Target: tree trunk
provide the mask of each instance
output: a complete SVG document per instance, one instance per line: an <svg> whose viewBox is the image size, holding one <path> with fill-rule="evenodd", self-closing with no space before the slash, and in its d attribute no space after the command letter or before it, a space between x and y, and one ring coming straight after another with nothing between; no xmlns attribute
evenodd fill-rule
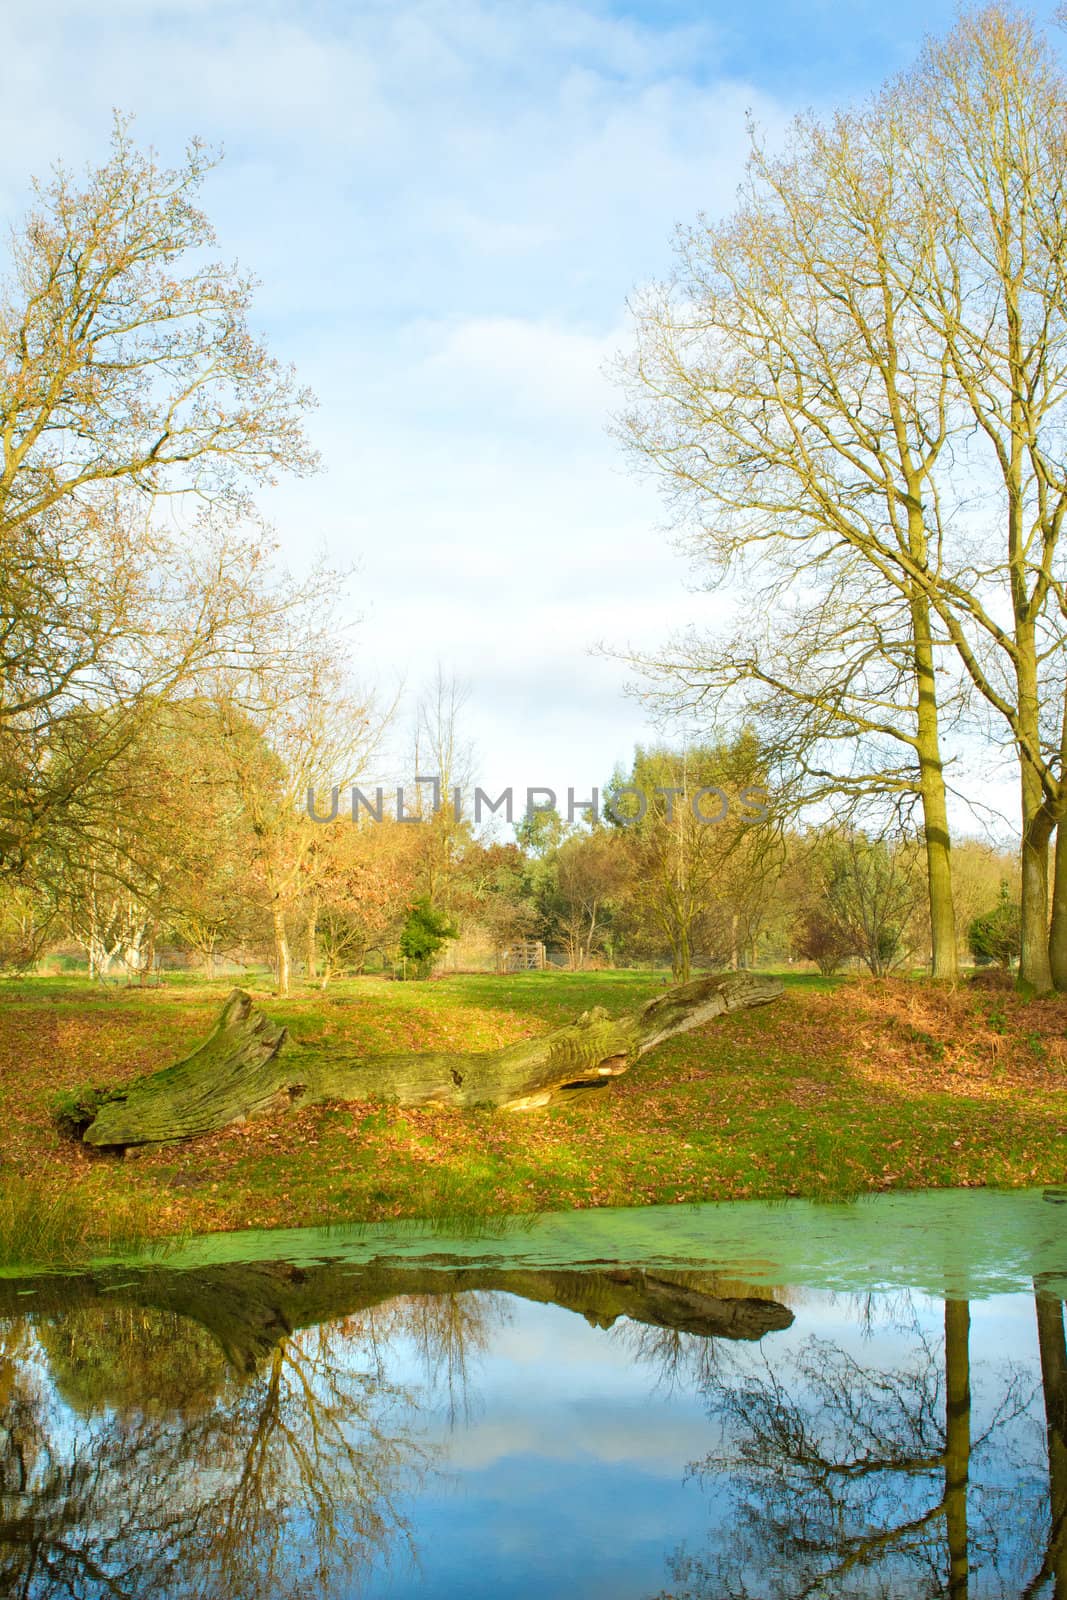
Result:
<svg viewBox="0 0 1067 1600"><path fill-rule="evenodd" d="M318 907L314 905L308 913L305 931L306 946L305 955L306 976L309 981L314 981L317 974L317 931Z"/></svg>
<svg viewBox="0 0 1067 1600"><path fill-rule="evenodd" d="M1009 548L1014 552L1011 569L1017 655L1016 663L1021 803L1021 936L1019 984L1040 995L1053 990L1049 950L1048 854L1054 819L1048 808L1041 776L1027 755L1027 746L1037 752L1041 747L1040 700L1038 678L1038 650L1035 626L1030 610L1022 548L1020 494L1017 484L1009 484Z"/></svg>
<svg viewBox="0 0 1067 1600"><path fill-rule="evenodd" d="M289 944L285 920L284 908L279 898L275 897L272 903L272 918L274 935L277 990L280 996L288 996L290 991L290 978L291 974Z"/></svg>
<svg viewBox="0 0 1067 1600"><path fill-rule="evenodd" d="M684 986L689 982L691 967L691 957L688 924L679 924L673 943L673 975L678 983Z"/></svg>
<svg viewBox="0 0 1067 1600"><path fill-rule="evenodd" d="M1050 1534L1047 1554L1043 1569L1044 1575L1053 1579L1052 1600L1067 1600L1067 1341L1064 1337L1064 1303L1036 1290L1035 1301L1042 1382L1046 1419L1050 1496ZM1038 1587L1036 1583L1030 1587L1035 1594Z"/></svg>
<svg viewBox="0 0 1067 1600"><path fill-rule="evenodd" d="M959 974L956 920L952 896L951 851L944 781L938 754L935 773L923 771L922 797L932 948L932 975L935 979L954 980Z"/></svg>
<svg viewBox="0 0 1067 1600"><path fill-rule="evenodd" d="M1059 789L1061 805L1057 810L1057 820L1054 857L1053 888L1049 935L1050 970L1055 989L1059 992L1067 992L1067 827L1063 827L1062 803L1067 776L1067 691L1063 697L1061 722L1060 769Z"/></svg>
<svg viewBox="0 0 1067 1600"><path fill-rule="evenodd" d="M943 763L941 758L934 650L929 600L917 594L910 600L917 701L916 748L919 766L932 948L932 977L951 981L958 976L958 951L954 904L952 897L950 841ZM911 533L913 554L926 561L926 538L921 513L913 510Z"/></svg>
<svg viewBox="0 0 1067 1600"><path fill-rule="evenodd" d="M1053 821L1044 803L1039 781L1033 771L1024 767L1022 779L1023 830L1021 856L1021 942L1019 981L1039 995L1052 991L1053 984L1050 957L1049 903L1048 895L1049 847Z"/></svg>
<svg viewBox="0 0 1067 1600"><path fill-rule="evenodd" d="M1050 969L1055 990L1067 993L1067 823L1062 822L1057 825L1054 858L1052 909L1050 923L1049 947Z"/></svg>
<svg viewBox="0 0 1067 1600"><path fill-rule="evenodd" d="M614 1017L596 1007L561 1029L496 1050L478 1053L415 1053L356 1058L340 1055L303 1063L295 1052L279 1056L287 1034L254 1009L249 996L236 989L232 993L210 1038L192 1055L173 1066L110 1093L83 1134L86 1143L96 1146L127 1146L183 1139L214 1131L234 1121L291 1105L382 1099L402 1105L433 1104L527 1110L542 1107L558 1096L581 1088L602 1087L662 1041L731 1011L767 1003L783 993L779 981L747 974L726 973L694 980L664 993L642 1007Z"/></svg>

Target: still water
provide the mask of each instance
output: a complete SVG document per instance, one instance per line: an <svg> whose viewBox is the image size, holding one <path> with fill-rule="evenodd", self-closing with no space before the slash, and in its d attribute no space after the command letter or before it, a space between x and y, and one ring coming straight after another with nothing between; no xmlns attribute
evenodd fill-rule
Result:
<svg viewBox="0 0 1067 1600"><path fill-rule="evenodd" d="M411 1226L213 1237L156 1259L100 1263L89 1274L0 1277L0 1594L28 1597L371 1597L775 1597L1067 1597L1067 1207L1061 1194L945 1194L874 1197L849 1206L735 1205L570 1214L507 1231L452 1236Z"/></svg>

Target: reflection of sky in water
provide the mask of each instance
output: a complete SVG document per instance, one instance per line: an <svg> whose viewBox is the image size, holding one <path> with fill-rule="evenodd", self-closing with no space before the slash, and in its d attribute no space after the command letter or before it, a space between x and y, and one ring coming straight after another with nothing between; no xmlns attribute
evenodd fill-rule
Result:
<svg viewBox="0 0 1067 1600"><path fill-rule="evenodd" d="M682 1548L699 1548L709 1527L732 1515L726 1482L693 1478L686 1469L714 1449L720 1433L694 1380L664 1381L653 1360L636 1358L628 1326L605 1332L558 1308L512 1303L488 1350L475 1360L465 1412L440 1403L428 1420L428 1436L443 1448L442 1471L408 1507L419 1555L417 1566L402 1558L376 1568L363 1593L393 1600L417 1596L652 1596L668 1586L667 1558ZM759 1346L730 1345L725 1357L733 1374L760 1367L765 1355L776 1366L815 1334L870 1368L899 1369L915 1358L917 1326L936 1350L943 1333L943 1305L924 1296L864 1297L808 1291L791 1330L768 1335ZM1029 1414L999 1436L998 1450L980 1465L983 1486L1016 1484L1021 1463L1006 1448L1023 1451L1040 1474L1043 1425L1035 1395L1037 1351L1033 1298L1017 1295L973 1304L971 1337L972 1427L977 1439L999 1402L1005 1361L1028 1368ZM416 1381L421 1369L418 1355L401 1339L391 1353L390 1376ZM1028 1529L1005 1527L1004 1540L1029 1542ZM972 1594L1001 1593L1000 1587L984 1590L979 1572L972 1579Z"/></svg>
<svg viewBox="0 0 1067 1600"><path fill-rule="evenodd" d="M402 1265L279 1261L258 1268L205 1259L196 1272L105 1277L85 1299L43 1281L17 1294L7 1369L0 1345L0 1438L21 1403L20 1449L34 1476L29 1494L12 1494L12 1451L3 1457L0 1587L36 1600L148 1600L314 1600L586 1596L638 1600L677 1595L726 1600L742 1579L754 1600L823 1593L839 1600L931 1600L947 1592L944 1306L934 1291L962 1208L954 1199L911 1277L874 1269L875 1207L843 1217L849 1248L833 1241L830 1214L800 1213L802 1250L816 1242L833 1267L763 1278L764 1294L793 1308L795 1323L756 1342L679 1335L622 1317L608 1330L584 1317L616 1315L619 1282L627 1309L649 1305L640 1271L595 1276L536 1269L454 1275ZM1017 1600L1040 1567L1048 1529L1049 1477L1034 1298L1025 1290L1040 1261L1025 1241L1042 1241L1041 1269L1060 1282L1065 1208L984 1200L954 1244L970 1295L970 1600ZM846 1453L840 1401L856 1395L856 1410L883 1429L892 1465L860 1479L861 1492L826 1505L774 1437L775 1420L793 1414L830 1455ZM811 1548L827 1561L826 1530L837 1514L850 1539L919 1517L921 1540L825 1586L812 1585ZM52 1584L40 1564L27 1581L25 1550L42 1529L46 1551L85 1554L122 1579L118 1587ZM739 1266L689 1287L714 1307L749 1293ZM210 1328L217 1307L248 1358L244 1375L225 1369ZM861 1294L865 1270L871 1279L923 1286ZM757 1323L779 1328L788 1313L763 1301ZM763 1217L785 1239L794 1211ZM767 1446L744 1450L773 1411ZM1033 1600L1051 1600L1049 1584L1032 1586ZM725 1453L730 1465L690 1470ZM737 1326L719 1312L704 1327ZM780 1515L778 1545L765 1535ZM1000 1217L994 1237L978 1225Z"/></svg>
<svg viewBox="0 0 1067 1600"><path fill-rule="evenodd" d="M664 1582L664 1553L702 1524L704 1509L700 1487L682 1482L688 1463L707 1449L709 1434L703 1404L691 1391L657 1389L654 1374L637 1364L621 1340L559 1308L517 1304L472 1374L471 1413L452 1422L439 1412L430 1431L445 1447L445 1477L430 1483L414 1508L420 1571L407 1565L372 1580L369 1593L396 1596L432 1593L479 1596L641 1594L652 1592Z"/></svg>

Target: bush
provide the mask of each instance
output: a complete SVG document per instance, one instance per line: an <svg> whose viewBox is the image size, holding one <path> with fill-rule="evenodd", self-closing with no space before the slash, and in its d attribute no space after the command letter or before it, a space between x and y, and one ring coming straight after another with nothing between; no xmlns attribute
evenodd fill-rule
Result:
<svg viewBox="0 0 1067 1600"><path fill-rule="evenodd" d="M417 977L427 977L434 958L445 943L458 936L458 928L445 914L434 909L429 899L424 898L415 902L410 911L399 941L400 954L415 964Z"/></svg>
<svg viewBox="0 0 1067 1600"><path fill-rule="evenodd" d="M831 916L819 909L813 909L805 914L794 927L792 946L796 955L816 963L821 974L828 976L836 972L843 963L854 954L852 942L847 934Z"/></svg>
<svg viewBox="0 0 1067 1600"><path fill-rule="evenodd" d="M995 965L1006 969L1019 958L1021 938L1021 907L1010 898L1007 882L1001 882L999 902L992 910L975 918L971 923L968 936L971 952L978 965Z"/></svg>

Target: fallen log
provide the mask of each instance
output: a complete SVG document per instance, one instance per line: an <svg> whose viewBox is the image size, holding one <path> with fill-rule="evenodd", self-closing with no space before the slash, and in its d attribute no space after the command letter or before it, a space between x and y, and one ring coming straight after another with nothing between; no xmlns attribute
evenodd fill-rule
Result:
<svg viewBox="0 0 1067 1600"><path fill-rule="evenodd" d="M725 1013L770 1002L782 993L782 984L770 978L734 972L699 978L671 989L642 1006L613 1017L598 1006L565 1027L492 1051L401 1053L358 1058L338 1053L324 1059L282 1049L288 1034L255 1009L248 994L233 990L208 1041L176 1065L106 1093L81 1137L93 1147L126 1147L186 1139L282 1108L334 1101L382 1100L405 1106L436 1105L532 1110L575 1090L603 1086L661 1043Z"/></svg>
<svg viewBox="0 0 1067 1600"><path fill-rule="evenodd" d="M226 1264L198 1269L112 1268L71 1275L48 1273L0 1279L0 1316L55 1320L88 1307L158 1309L190 1318L209 1330L234 1368L252 1373L280 1342L298 1329L338 1321L401 1298L492 1292L557 1306L583 1316L590 1324L607 1330L622 1317L641 1326L683 1332L703 1338L753 1342L792 1325L793 1313L765 1290L739 1294L740 1284L723 1282L714 1272L649 1270L621 1265L594 1270L483 1266L456 1268L376 1262L357 1268L333 1261L302 1269L283 1262Z"/></svg>

